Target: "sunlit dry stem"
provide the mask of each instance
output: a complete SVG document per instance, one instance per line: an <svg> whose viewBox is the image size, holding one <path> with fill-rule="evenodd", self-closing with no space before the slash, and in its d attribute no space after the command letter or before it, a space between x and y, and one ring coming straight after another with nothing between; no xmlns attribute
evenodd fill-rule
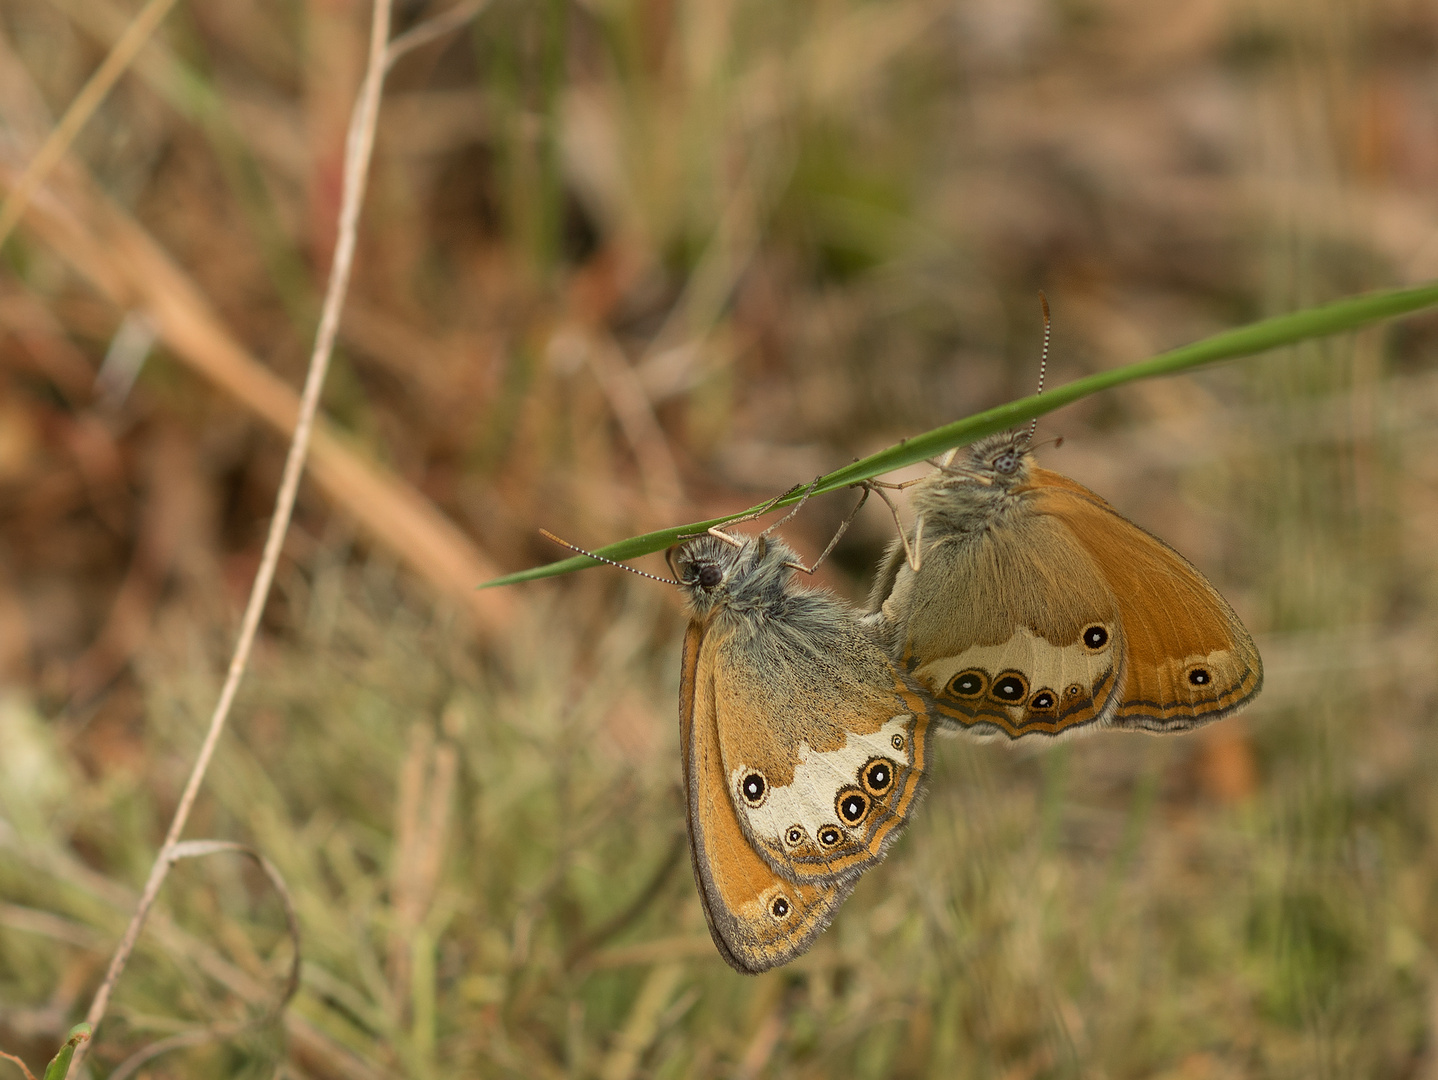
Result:
<svg viewBox="0 0 1438 1080"><path fill-rule="evenodd" d="M105 1015L111 995L127 963L174 859L174 854L220 738L250 654L292 514L353 263L358 222L371 155L388 52L391 0L375 0L366 73L348 132L338 230L330 276L297 419L262 559L251 591L230 665L204 740L134 914L116 950L86 1018L95 1030ZM89 1043L79 1045L66 1077L79 1077Z"/></svg>
<svg viewBox="0 0 1438 1080"><path fill-rule="evenodd" d="M0 207L0 246L4 243L36 193L54 168L62 159L75 138L174 4L175 0L151 0L129 24L101 64L73 100L64 115L27 166Z"/></svg>

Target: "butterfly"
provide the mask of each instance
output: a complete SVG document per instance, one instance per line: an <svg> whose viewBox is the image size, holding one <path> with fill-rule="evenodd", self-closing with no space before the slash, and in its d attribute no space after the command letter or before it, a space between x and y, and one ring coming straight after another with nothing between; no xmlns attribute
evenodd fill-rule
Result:
<svg viewBox="0 0 1438 1080"><path fill-rule="evenodd" d="M683 647L680 728L690 847L695 878L712 937L722 957L739 972L758 973L791 960L810 948L863 872L877 863L905 825L925 788L933 707L915 682L884 651L848 605L830 593L801 587L792 578L803 566L788 545L767 536L732 536L715 532L685 543L669 559L692 612Z"/></svg>
<svg viewBox="0 0 1438 1080"><path fill-rule="evenodd" d="M1262 688L1263 666L1253 640L1228 603L1190 562L1082 485L1037 465L1022 431L989 436L911 488L915 525L891 547L872 592L868 622L893 655L933 695L942 721L978 735L1060 735L1088 727L1179 732L1230 715L1252 701Z"/></svg>

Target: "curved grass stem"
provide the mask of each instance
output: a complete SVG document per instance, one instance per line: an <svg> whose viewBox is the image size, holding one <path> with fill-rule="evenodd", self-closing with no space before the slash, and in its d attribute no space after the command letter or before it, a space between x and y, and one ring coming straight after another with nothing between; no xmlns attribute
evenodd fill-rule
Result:
<svg viewBox="0 0 1438 1080"><path fill-rule="evenodd" d="M1035 418L1103 390L1144 379L1175 374L1217 362L1249 356L1309 339L1354 330L1438 305L1438 281L1419 286L1367 294L1249 324L1141 361L1099 373L978 413L911 438L819 478L807 493L821 494L858 484ZM668 548L684 534L695 534L753 514L753 510L648 533L595 549L595 554L619 562ZM501 577L478 587L489 588L561 575L600 564L580 555ZM773 503L774 510L798 502L804 492L794 491Z"/></svg>

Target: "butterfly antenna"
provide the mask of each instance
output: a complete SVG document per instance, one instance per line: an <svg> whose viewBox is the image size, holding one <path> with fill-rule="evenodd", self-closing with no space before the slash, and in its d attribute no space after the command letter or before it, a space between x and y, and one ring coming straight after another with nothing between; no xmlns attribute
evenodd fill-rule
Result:
<svg viewBox="0 0 1438 1080"><path fill-rule="evenodd" d="M1039 296L1043 320L1043 340L1039 378L1036 395L1042 395L1051 340L1051 323L1049 306L1045 293L1040 289ZM1037 427L1037 416L1031 423L1027 441L1031 444Z"/></svg>
<svg viewBox="0 0 1438 1080"><path fill-rule="evenodd" d="M635 568L621 562L615 561L599 555L577 546L559 537L544 529L539 529L540 533L547 539L597 561L626 570L630 572L649 579L673 585L681 584L676 580L661 577Z"/></svg>

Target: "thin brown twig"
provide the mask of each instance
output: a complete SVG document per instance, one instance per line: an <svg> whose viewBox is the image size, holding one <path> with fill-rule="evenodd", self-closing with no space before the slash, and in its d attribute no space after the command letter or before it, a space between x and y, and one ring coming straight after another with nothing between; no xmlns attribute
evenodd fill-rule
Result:
<svg viewBox="0 0 1438 1080"><path fill-rule="evenodd" d="M4 1051L0 1051L0 1059L6 1060L11 1062L18 1066L23 1072L27 1080L36 1080L35 1076L22 1059L17 1056Z"/></svg>
<svg viewBox="0 0 1438 1080"><path fill-rule="evenodd" d="M76 136L135 57L173 5L176 0L150 0L129 25L99 67L72 101L65 114L44 142L0 207L0 246L4 243L22 216L31 199L53 169L62 159Z"/></svg>
<svg viewBox="0 0 1438 1080"><path fill-rule="evenodd" d="M0 817L0 851L8 852L38 873L47 875L102 903L106 908L129 913L137 907L138 894L56 849L23 843L4 819ZM175 925L161 912L152 912L147 925L160 948L192 961L200 971L248 1004L258 1005L272 996L267 987L225 959L207 943ZM396 1074L371 1064L292 1009L283 1016L293 1053L321 1067L325 1075L339 1075L357 1080L395 1080ZM56 915L37 920L28 909L0 908L0 919L12 927L45 934L98 953L108 948L109 935L102 945L100 931L94 931L94 939L84 939L79 923L71 928L55 923ZM323 978L324 973L311 965L307 969L309 978ZM328 993L320 982L320 996Z"/></svg>
<svg viewBox="0 0 1438 1080"><path fill-rule="evenodd" d="M402 57L415 49L457 29L476 15L487 5L488 0L463 0L450 8L398 35L389 45L385 63L387 72Z"/></svg>
<svg viewBox="0 0 1438 1080"><path fill-rule="evenodd" d="M253 860L270 883L281 903L285 918L287 931L292 945L293 956L283 991L277 1001L266 1013L271 1018L278 1015L298 991L300 985L301 965L300 931L298 914L288 887L276 866L255 848L239 842L220 840L196 840L177 843L170 848L169 857L172 864L184 859L205 857L216 854L229 853L241 854Z"/></svg>
<svg viewBox="0 0 1438 1080"><path fill-rule="evenodd" d="M34 195L26 223L100 293L123 311L141 311L153 322L170 353L289 438L300 412L299 394L246 350L212 309L198 287L146 230L78 169L71 168L61 191L55 183ZM514 602L495 592L474 589L497 573L482 550L429 500L387 469L362 457L323 417L318 417L312 435L306 473L315 485L377 540L407 562L416 574L465 606L481 633L499 633L514 617ZM10 119L37 143L48 126L42 102L0 34L0 77L7 99L25 105ZM0 187L14 187L20 173L0 163ZM85 373L82 392L88 396L94 373Z"/></svg>
<svg viewBox="0 0 1438 1080"><path fill-rule="evenodd" d="M265 548L241 625L238 641L209 728L137 907L93 1001L86 1019L96 1031L173 860L173 856L220 738L250 654L288 528L349 281L357 238L357 227L373 144L386 62L392 0L375 0L366 75L351 121L347 142L339 225L328 286L296 424ZM88 1043L77 1049L66 1077L78 1078Z"/></svg>
<svg viewBox="0 0 1438 1080"><path fill-rule="evenodd" d="M109 1080L125 1080L150 1061L172 1050L202 1045L208 1042L231 1038L276 1022L299 989L301 969L300 931L298 915L291 895L278 869L255 848L238 842L215 840L199 840L177 843L169 851L170 863L224 853L241 854L253 860L265 875L281 901L293 954L285 985L279 997L260 1015L250 1020L220 1022L171 1036L137 1050L111 1073Z"/></svg>

